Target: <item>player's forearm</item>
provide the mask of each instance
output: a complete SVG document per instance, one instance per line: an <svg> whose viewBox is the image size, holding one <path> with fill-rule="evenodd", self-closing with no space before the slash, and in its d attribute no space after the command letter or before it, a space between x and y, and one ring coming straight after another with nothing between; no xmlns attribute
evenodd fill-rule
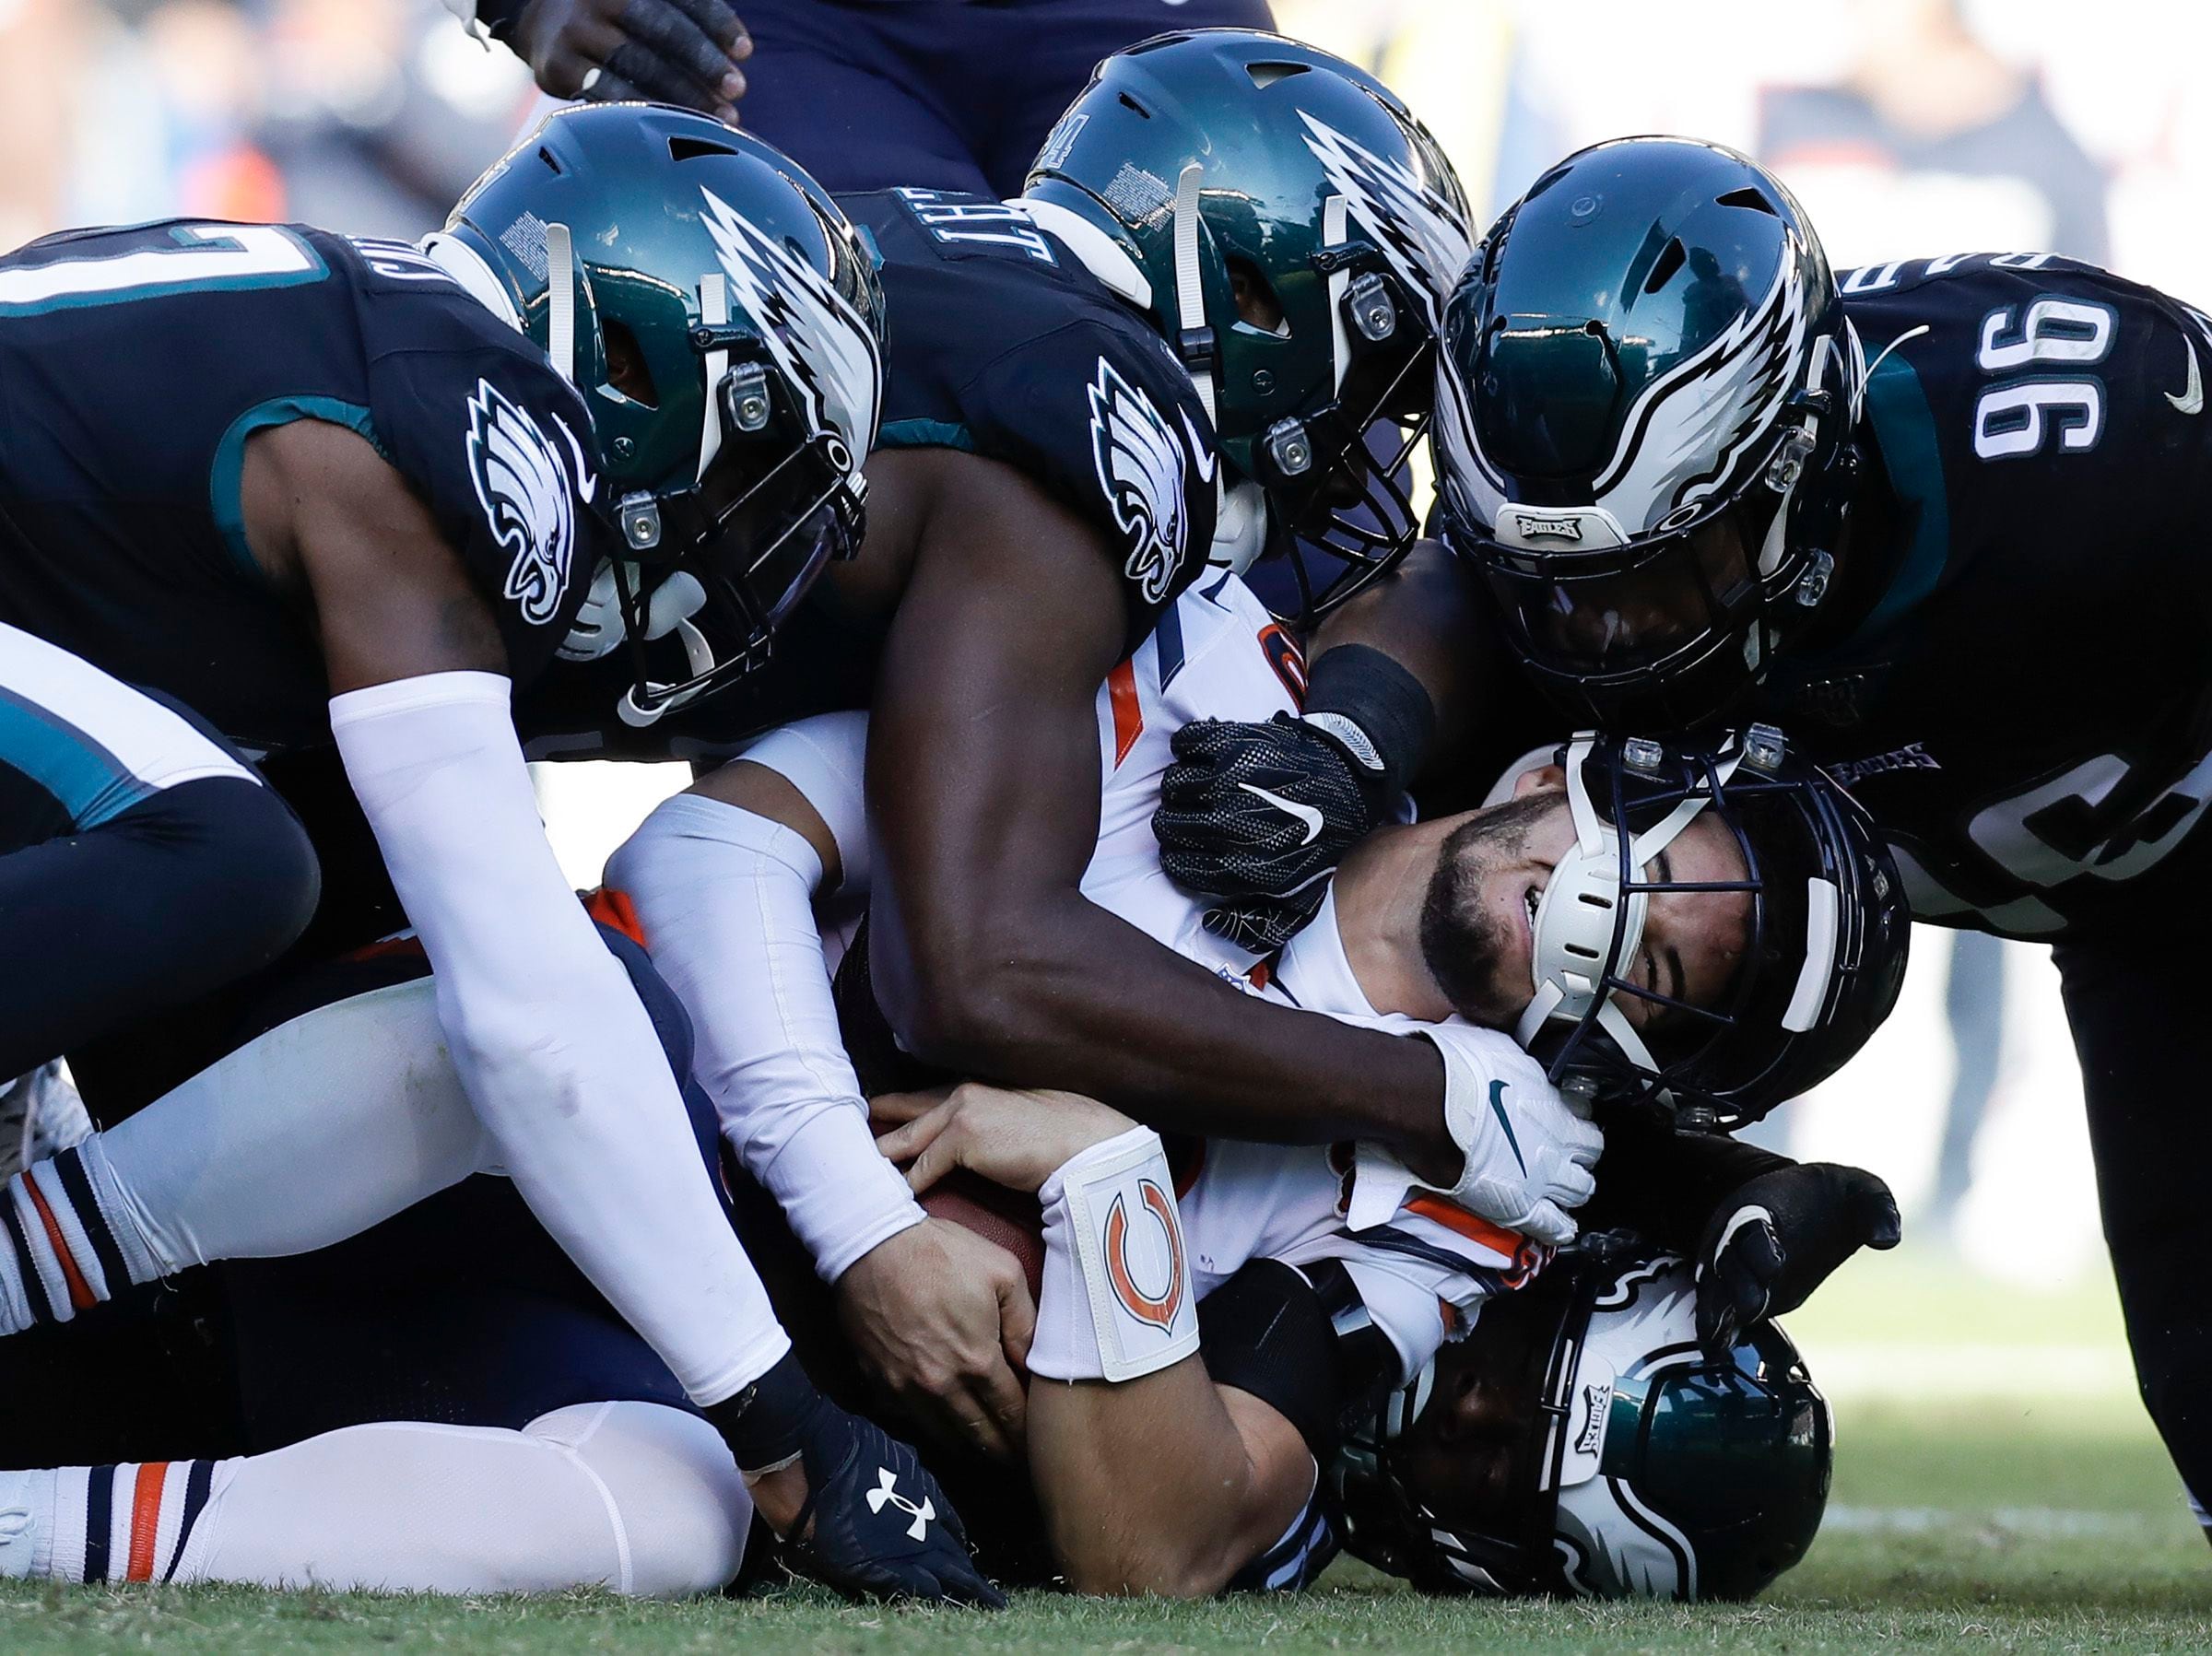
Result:
<svg viewBox="0 0 2212 1656"><path fill-rule="evenodd" d="M1174 1598L1206 1597L1217 1592L1290 1524L1297 1509L1263 1474L1201 1357L1194 1356L1157 1373L1128 1382L1032 1380L1027 1426L1031 1474L1056 1560L1076 1591L1104 1595L1156 1594Z"/></svg>
<svg viewBox="0 0 2212 1656"><path fill-rule="evenodd" d="M1213 1592L1284 1533L1311 1490L1312 1457L1283 1416L1242 1393L1241 1413L1205 1370L1191 1261L1164 1149L1156 1133L1132 1128L1088 1145L1061 1163L1039 1187L1044 1252L1035 1338L1030 1345L1028 1435L1032 1474L1056 1556L1071 1582L1083 1591L1196 1596ZM1161 1239L1140 1282L1130 1251L1130 1225L1157 1230Z"/></svg>
<svg viewBox="0 0 2212 1656"><path fill-rule="evenodd" d="M663 803L608 862L606 881L632 900L654 962L691 1017L696 1041L694 1069L745 1169L775 1196L826 1280L833 1281L873 1247L924 1217L905 1182L875 1150L858 1081L842 1044L811 900L821 879L821 859L793 828L724 801L688 793Z"/></svg>
<svg viewBox="0 0 2212 1656"><path fill-rule="evenodd" d="M918 1056L962 1072L1088 1093L1162 1131L1289 1145L1362 1139L1391 1146L1407 1165L1447 1180L1460 1159L1443 1127L1443 1067L1432 1046L1263 1002L1170 950L1073 890L935 925L912 969L896 942L876 958L877 988L895 1028Z"/></svg>

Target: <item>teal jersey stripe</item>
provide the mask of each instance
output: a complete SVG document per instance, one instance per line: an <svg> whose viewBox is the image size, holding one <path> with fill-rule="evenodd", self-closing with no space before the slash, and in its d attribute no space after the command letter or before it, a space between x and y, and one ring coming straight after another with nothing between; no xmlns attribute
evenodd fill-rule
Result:
<svg viewBox="0 0 2212 1656"><path fill-rule="evenodd" d="M881 427L877 444L877 448L912 448L927 447L948 448L975 452L977 446L968 429L957 423L921 418L914 418L888 423Z"/></svg>
<svg viewBox="0 0 2212 1656"><path fill-rule="evenodd" d="M254 432L300 419L315 419L346 427L363 436L382 454L385 450L367 407L312 393L269 399L245 411L235 419L218 440L211 468L210 506L214 521L239 569L254 581L264 576L247 544L243 517L241 489L245 442Z"/></svg>
<svg viewBox="0 0 2212 1656"><path fill-rule="evenodd" d="M1877 637L1915 609L1936 588L1951 555L1946 481L1932 414L1915 370L1899 355L1891 355L1869 380L1866 393L1868 416L1879 441L1882 459L1901 507L1916 516L1912 538L1888 587L1844 651L1860 640Z"/></svg>
<svg viewBox="0 0 2212 1656"><path fill-rule="evenodd" d="M0 686L0 761L20 771L58 800L77 830L96 828L158 792L88 734L46 710Z"/></svg>

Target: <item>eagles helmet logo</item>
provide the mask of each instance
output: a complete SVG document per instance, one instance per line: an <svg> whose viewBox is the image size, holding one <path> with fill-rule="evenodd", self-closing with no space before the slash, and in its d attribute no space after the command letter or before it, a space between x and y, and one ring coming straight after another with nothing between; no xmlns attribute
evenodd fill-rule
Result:
<svg viewBox="0 0 2212 1656"><path fill-rule="evenodd" d="M575 546L574 488L564 458L533 416L481 378L469 403L468 460L471 477L491 536L512 558L503 583L503 597L516 605L526 623L540 626L555 618L568 587Z"/></svg>
<svg viewBox="0 0 2212 1656"><path fill-rule="evenodd" d="M1630 411L1618 447L1594 482L1594 499L1631 530L1651 531L1676 511L1710 497L1777 419L1793 389L1793 369L1802 358L1810 323L1807 288L1795 276L1796 260L1781 259L1766 295L1701 350L1657 380L1642 393Z"/></svg>
<svg viewBox="0 0 2212 1656"><path fill-rule="evenodd" d="M702 223L712 237L735 301L759 323L762 339L783 375L806 402L817 430L835 432L852 450L855 469L877 438L881 372L875 332L812 264L765 235L712 192L702 188Z"/></svg>
<svg viewBox="0 0 2212 1656"><path fill-rule="evenodd" d="M1432 332L1441 337L1446 298L1474 254L1473 239L1462 207L1412 174L1401 162L1382 157L1311 114L1300 113L1307 131L1305 141L1359 229L1381 249L1399 279L1421 302ZM1440 361L1436 388L1435 430L1445 455L1444 487L1457 504L1477 506L1478 521L1488 524L1504 494L1494 487L1487 499L1467 500L1468 484L1487 478L1473 434L1472 411L1459 376Z"/></svg>
<svg viewBox="0 0 2212 1656"><path fill-rule="evenodd" d="M1472 255L1472 239L1461 206L1418 178L1400 162L1379 156L1309 112L1300 112L1309 147L1359 228L1375 241L1403 284L1422 301L1431 332L1441 332L1444 299Z"/></svg>
<svg viewBox="0 0 2212 1656"><path fill-rule="evenodd" d="M1123 570L1150 605L1165 601L1186 558L1189 525L1183 485L1185 445L1144 391L1133 386L1102 357L1095 382L1088 390L1093 457L1098 479L1129 548Z"/></svg>

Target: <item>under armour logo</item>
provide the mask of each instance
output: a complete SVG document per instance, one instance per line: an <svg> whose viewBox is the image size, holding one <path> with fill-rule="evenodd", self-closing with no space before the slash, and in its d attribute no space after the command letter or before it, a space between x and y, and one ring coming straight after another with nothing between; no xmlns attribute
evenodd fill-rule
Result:
<svg viewBox="0 0 2212 1656"><path fill-rule="evenodd" d="M925 1538L928 1524L935 1516L934 1504L926 1496L919 1505L896 1491L897 1475L888 1468L879 1467L879 1486L867 1492L865 1499L872 1514L879 1513L887 1504L897 1508L914 1519L906 1533L910 1538L917 1542Z"/></svg>

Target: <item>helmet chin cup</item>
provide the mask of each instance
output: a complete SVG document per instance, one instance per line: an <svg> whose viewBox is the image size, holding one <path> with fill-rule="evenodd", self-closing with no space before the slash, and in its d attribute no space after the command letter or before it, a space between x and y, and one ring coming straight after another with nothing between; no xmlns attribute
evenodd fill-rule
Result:
<svg viewBox="0 0 2212 1656"><path fill-rule="evenodd" d="M1711 793L1686 796L1666 816L1622 846L1619 830L1600 813L1589 792L1586 768L1599 739L1584 731L1570 740L1564 759L1568 801L1577 841L1554 867L1539 898L1533 926L1532 972L1534 995L1515 1031L1521 1045L1534 1051L1551 1022L1572 1025L1594 1020L1631 1064L1656 1073L1658 1065L1612 993L1641 945L1649 910L1649 894L1630 885L1712 803ZM1622 742L1623 762L1632 769L1651 768L1662 750L1642 737ZM1739 753L1723 760L1715 781L1724 784L1742 758Z"/></svg>

